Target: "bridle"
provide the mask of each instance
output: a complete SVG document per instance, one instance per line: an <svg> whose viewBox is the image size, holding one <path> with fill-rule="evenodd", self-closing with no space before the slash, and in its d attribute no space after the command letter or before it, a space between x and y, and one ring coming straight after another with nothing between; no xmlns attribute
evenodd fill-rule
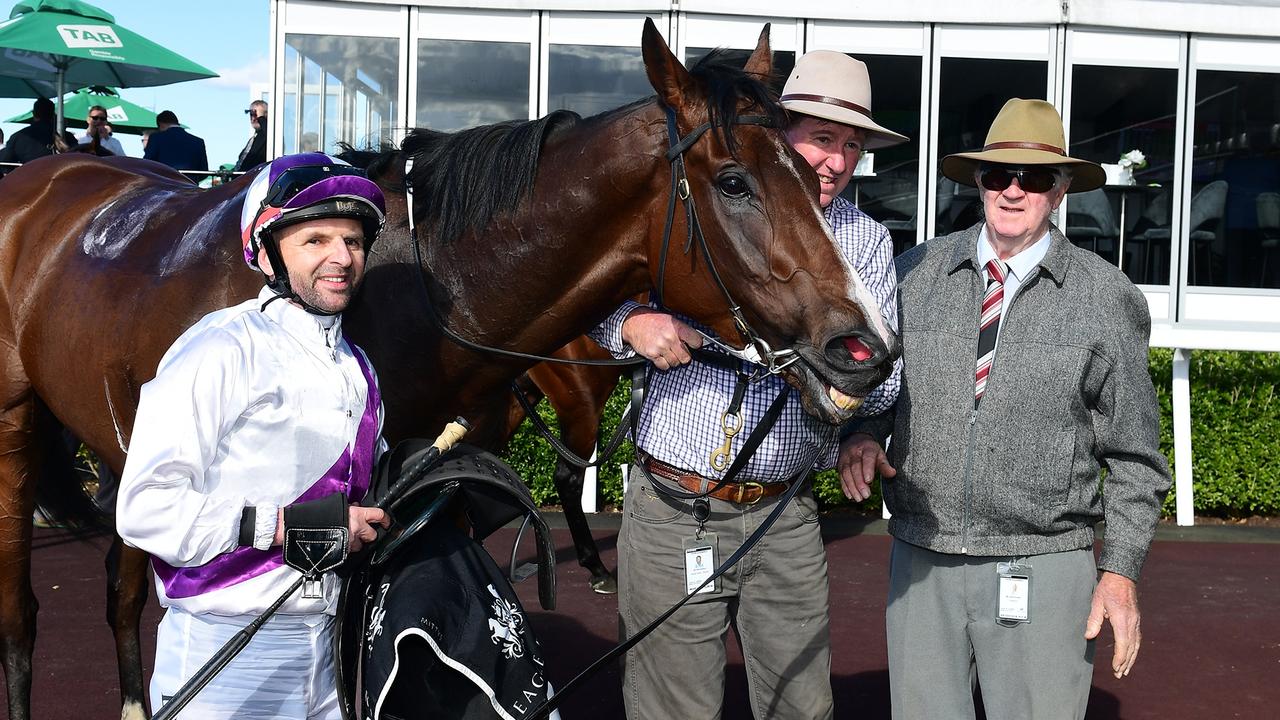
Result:
<svg viewBox="0 0 1280 720"><path fill-rule="evenodd" d="M795 350L789 348L776 351L752 329L717 269L705 237L701 230L685 167L684 154L700 137L713 127L710 121L698 126L682 139L679 134L674 110L664 105L666 116L669 147L666 155L671 167L672 181L659 260L660 264L654 296L655 305L663 307L666 266L677 198L682 202L686 217L687 236L684 245L684 254L689 256L695 239L713 281L726 300L736 329L748 341L744 349L736 349L703 332L698 333L726 354L764 368L764 374L778 374L801 358ZM766 116L748 115L735 118L733 124L775 127L772 119Z"/></svg>
<svg viewBox="0 0 1280 720"><path fill-rule="evenodd" d="M686 256L692 252L695 240L715 284L726 300L736 329L748 341L744 349L735 348L699 330L704 339L723 353L761 368L756 378L779 374L801 358L792 348L775 350L752 328L719 273L699 223L684 162L684 155L714 124L709 120L682 138L679 134L674 110L664 104L669 146L666 156L671 168L671 184L659 260L659 271L652 297L658 308L663 308L665 274L677 200L685 209L687 233L683 251ZM592 360L562 358L521 352L482 344L463 337L450 328L438 312L429 292L414 213L414 192L411 177L414 161L411 155L405 157L404 182L410 239L414 252L414 258L432 321L443 334L456 344L471 350L517 359L590 366L632 366L648 362L643 358ZM762 115L744 115L723 124L727 127L734 124L774 127L773 119Z"/></svg>

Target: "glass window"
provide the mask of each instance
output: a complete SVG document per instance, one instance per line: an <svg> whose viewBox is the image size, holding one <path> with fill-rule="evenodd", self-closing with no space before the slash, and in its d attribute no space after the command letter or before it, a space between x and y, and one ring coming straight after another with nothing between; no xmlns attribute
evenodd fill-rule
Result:
<svg viewBox="0 0 1280 720"><path fill-rule="evenodd" d="M1178 197L1174 167L1176 132L1177 70L1167 69L1077 65L1073 68L1070 126L1070 155L1108 166L1108 184L1102 189L1068 196L1063 231L1073 243L1092 250L1119 265L1134 283L1168 285L1170 276L1172 198ZM1140 167L1122 168L1121 157L1136 150L1144 156Z"/></svg>
<svg viewBox="0 0 1280 720"><path fill-rule="evenodd" d="M860 165L862 169L854 178L844 195L869 215L889 228L894 241L895 255L914 245L916 241L918 187L919 183L920 103L922 59L916 56L871 55L858 54L852 56L866 63L871 81L873 118L878 124L908 137L911 141L865 153Z"/></svg>
<svg viewBox="0 0 1280 720"><path fill-rule="evenodd" d="M399 40L392 38L347 37L288 34L286 38L286 62L284 124L286 153L314 150L334 152L339 141L359 146L377 146L389 133L397 115L397 96L399 84Z"/></svg>
<svg viewBox="0 0 1280 720"><path fill-rule="evenodd" d="M585 116L601 113L649 96L654 92L648 81L643 64L642 50L638 47L600 46L559 44L549 46L547 78L548 110L568 109Z"/></svg>
<svg viewBox="0 0 1280 720"><path fill-rule="evenodd" d="M1005 102L1012 98L1045 99L1047 94L1047 63L1043 61L1017 60L1001 60L943 57L940 62L938 134L939 161L948 154L981 149L991 124ZM981 217L981 204L976 187L959 184L939 175L936 211L936 235L942 235L975 225Z"/></svg>
<svg viewBox="0 0 1280 720"><path fill-rule="evenodd" d="M1189 285L1280 289L1280 74L1202 70L1197 72L1194 122L1191 201L1181 235L1188 243L1187 274Z"/></svg>
<svg viewBox="0 0 1280 720"><path fill-rule="evenodd" d="M512 120L527 120L529 116L530 47L528 43L423 39L418 42L418 68L416 125L442 131L453 131L473 126Z"/></svg>

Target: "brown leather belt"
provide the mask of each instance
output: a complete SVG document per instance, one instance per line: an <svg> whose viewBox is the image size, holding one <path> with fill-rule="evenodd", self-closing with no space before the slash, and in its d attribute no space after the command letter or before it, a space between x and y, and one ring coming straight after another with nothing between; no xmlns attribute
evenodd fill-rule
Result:
<svg viewBox="0 0 1280 720"><path fill-rule="evenodd" d="M784 481L766 483L733 481L716 486L717 481L686 471L676 468L648 456L643 463L646 470L653 475L676 483L685 490L695 493L705 493L707 487L716 487L707 496L733 503L751 505L758 503L762 499L782 494L789 487L789 483Z"/></svg>

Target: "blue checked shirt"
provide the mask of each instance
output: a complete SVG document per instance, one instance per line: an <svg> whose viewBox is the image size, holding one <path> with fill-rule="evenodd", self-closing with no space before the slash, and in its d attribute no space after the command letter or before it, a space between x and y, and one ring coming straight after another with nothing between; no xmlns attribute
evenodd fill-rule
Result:
<svg viewBox="0 0 1280 720"><path fill-rule="evenodd" d="M667 371L650 370L645 405L636 431L640 448L663 463L712 478L722 475L710 466L711 454L726 441L720 419L731 403L737 375L729 370L695 361ZM778 376L769 376L748 386L742 405L742 429L731 441L730 464L779 392L787 391L790 395L778 420L738 477L742 481L772 482L784 480L800 471L806 459L816 453L815 470L834 467L838 445L838 428L806 415L797 392ZM897 329L897 281L893 266L893 246L888 230L839 196L823 212L839 246L877 302L890 327ZM622 321L640 304L628 301L589 335L618 358L636 354L621 338ZM876 415L893 405L900 389L901 359L897 361L890 377L869 394L857 414L863 416ZM682 315L679 319L705 332L709 329Z"/></svg>

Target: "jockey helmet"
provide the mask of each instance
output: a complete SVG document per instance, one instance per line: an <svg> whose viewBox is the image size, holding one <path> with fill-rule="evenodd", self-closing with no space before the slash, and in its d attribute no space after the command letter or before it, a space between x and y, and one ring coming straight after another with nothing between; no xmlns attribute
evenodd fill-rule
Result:
<svg viewBox="0 0 1280 720"><path fill-rule="evenodd" d="M366 250L370 247L385 221L385 200L379 187L361 170L324 153L304 153L277 158L261 171L250 185L242 208L241 225L244 259L252 267L258 270L258 255L264 243L275 230L301 222L325 218L351 218L360 221L364 227Z"/></svg>

